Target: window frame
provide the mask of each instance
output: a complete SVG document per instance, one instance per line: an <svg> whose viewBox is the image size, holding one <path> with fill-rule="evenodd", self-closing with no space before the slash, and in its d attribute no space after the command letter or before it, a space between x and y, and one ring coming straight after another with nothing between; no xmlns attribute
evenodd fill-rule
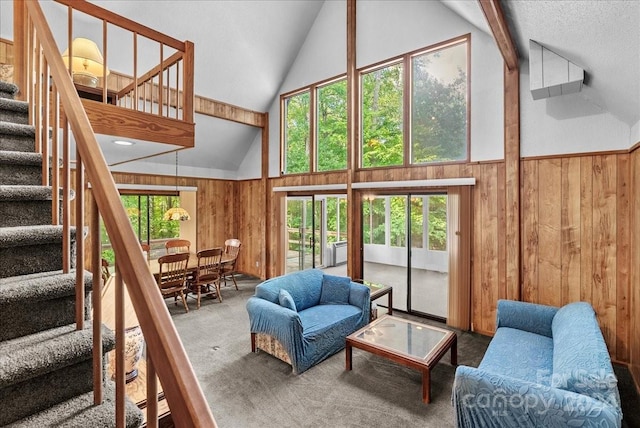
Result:
<svg viewBox="0 0 640 428"><path fill-rule="evenodd" d="M403 168L416 168L434 165L440 166L452 164L464 164L470 162L471 145L471 32L446 40L356 69L356 101L354 123L357 139L351 143L356 146L352 151L347 143L347 169L317 171L317 105L317 89L347 78L346 73L342 74L284 93L280 95L280 164L279 177L322 174L349 170L352 164L355 171ZM448 48L460 44L466 44L466 154L464 159L415 163L411 162L412 113L413 77L413 58L432 52ZM403 70L402 119L403 163L398 165L363 167L362 126L362 75L399 63L403 64ZM290 173L285 173L286 151L285 143L286 115L285 101L291 97L308 91L310 96L309 127L309 171ZM351 150L357 159L349 164Z"/></svg>
<svg viewBox="0 0 640 428"><path fill-rule="evenodd" d="M358 101L356 118L357 122L358 138L356 150L357 156L356 171L384 169L420 167L432 165L463 164L470 162L471 138L471 32L463 35L453 38L391 58L357 69L357 87ZM413 64L412 59L428 53L448 48L460 44L466 44L466 120L467 124L466 141L466 156L462 159L451 161L438 161L422 163L411 163L411 156L412 107L413 83ZM363 163L362 94L362 75L399 63L403 63L403 165L398 165L363 167Z"/></svg>

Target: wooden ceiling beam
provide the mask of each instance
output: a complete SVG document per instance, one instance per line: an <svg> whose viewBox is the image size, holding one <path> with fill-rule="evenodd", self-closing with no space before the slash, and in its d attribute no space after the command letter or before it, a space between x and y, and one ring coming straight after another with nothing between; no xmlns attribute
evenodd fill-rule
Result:
<svg viewBox="0 0 640 428"><path fill-rule="evenodd" d="M507 68L511 71L518 69L518 56L516 48L512 38L499 0L477 0L485 16L493 34L494 38L506 64Z"/></svg>

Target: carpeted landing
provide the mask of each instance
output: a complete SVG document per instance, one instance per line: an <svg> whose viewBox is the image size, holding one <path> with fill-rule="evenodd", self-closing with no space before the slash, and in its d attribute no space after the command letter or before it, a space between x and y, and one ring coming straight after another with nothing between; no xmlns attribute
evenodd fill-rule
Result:
<svg viewBox="0 0 640 428"><path fill-rule="evenodd" d="M171 300L165 300L218 425L222 428L237 428L264 427L268 428L331 427L454 427L450 397L455 368L450 365L449 353L445 355L432 372L432 403L424 404L421 400L421 376L419 372L357 349L353 349L353 371L345 372L345 355L344 350L297 376L292 374L290 366L263 352L251 353L248 316L245 307L246 300L253 294L257 279L240 277L239 292L232 286L222 288L223 303L211 298L204 298L200 309L196 310L195 299L188 298L190 311L186 314L182 305L175 306ZM476 367L481 360L490 339L474 333L458 332L458 363ZM634 406L635 415L629 414L627 426L640 426L640 402L629 381L628 371L624 368L619 375L622 384L626 383L627 397L631 391L635 404L625 399L625 391L621 388L624 410Z"/></svg>

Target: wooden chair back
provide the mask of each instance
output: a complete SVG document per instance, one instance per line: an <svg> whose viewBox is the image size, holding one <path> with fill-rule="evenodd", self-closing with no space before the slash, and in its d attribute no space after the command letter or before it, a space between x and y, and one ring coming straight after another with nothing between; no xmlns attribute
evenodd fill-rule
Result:
<svg viewBox="0 0 640 428"><path fill-rule="evenodd" d="M198 263L198 269L197 267L195 282L201 284L212 283L220 280L221 261L223 252L223 248L213 248L211 249L202 250L197 253Z"/></svg>
<svg viewBox="0 0 640 428"><path fill-rule="evenodd" d="M166 241L165 246L167 254L184 253L189 253L190 249L191 241L184 239L175 239Z"/></svg>
<svg viewBox="0 0 640 428"><path fill-rule="evenodd" d="M146 253L147 262L150 258L150 254L151 248L150 250L150 245L146 244L141 244L141 248L143 252L147 252Z"/></svg>
<svg viewBox="0 0 640 428"><path fill-rule="evenodd" d="M176 254L170 254L163 256L158 259L159 269L158 284L163 295L169 295L180 292L185 289L186 276L189 257L189 253L178 253Z"/></svg>
<svg viewBox="0 0 640 428"><path fill-rule="evenodd" d="M105 284L110 277L109 264L107 260L103 258L101 260L101 272L103 281Z"/></svg>
<svg viewBox="0 0 640 428"><path fill-rule="evenodd" d="M235 238L230 238L225 241L225 253L232 257L233 257L233 259L237 258L238 254L240 250L241 244L240 240L239 240Z"/></svg>

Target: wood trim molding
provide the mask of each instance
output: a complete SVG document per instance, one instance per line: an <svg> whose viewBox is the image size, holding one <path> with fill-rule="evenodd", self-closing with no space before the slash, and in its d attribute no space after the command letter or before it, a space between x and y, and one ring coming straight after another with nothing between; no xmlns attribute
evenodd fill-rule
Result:
<svg viewBox="0 0 640 428"><path fill-rule="evenodd" d="M510 33L509 28L503 13L499 0L477 0L486 18L507 67L510 71L518 69L518 57L516 48Z"/></svg>

